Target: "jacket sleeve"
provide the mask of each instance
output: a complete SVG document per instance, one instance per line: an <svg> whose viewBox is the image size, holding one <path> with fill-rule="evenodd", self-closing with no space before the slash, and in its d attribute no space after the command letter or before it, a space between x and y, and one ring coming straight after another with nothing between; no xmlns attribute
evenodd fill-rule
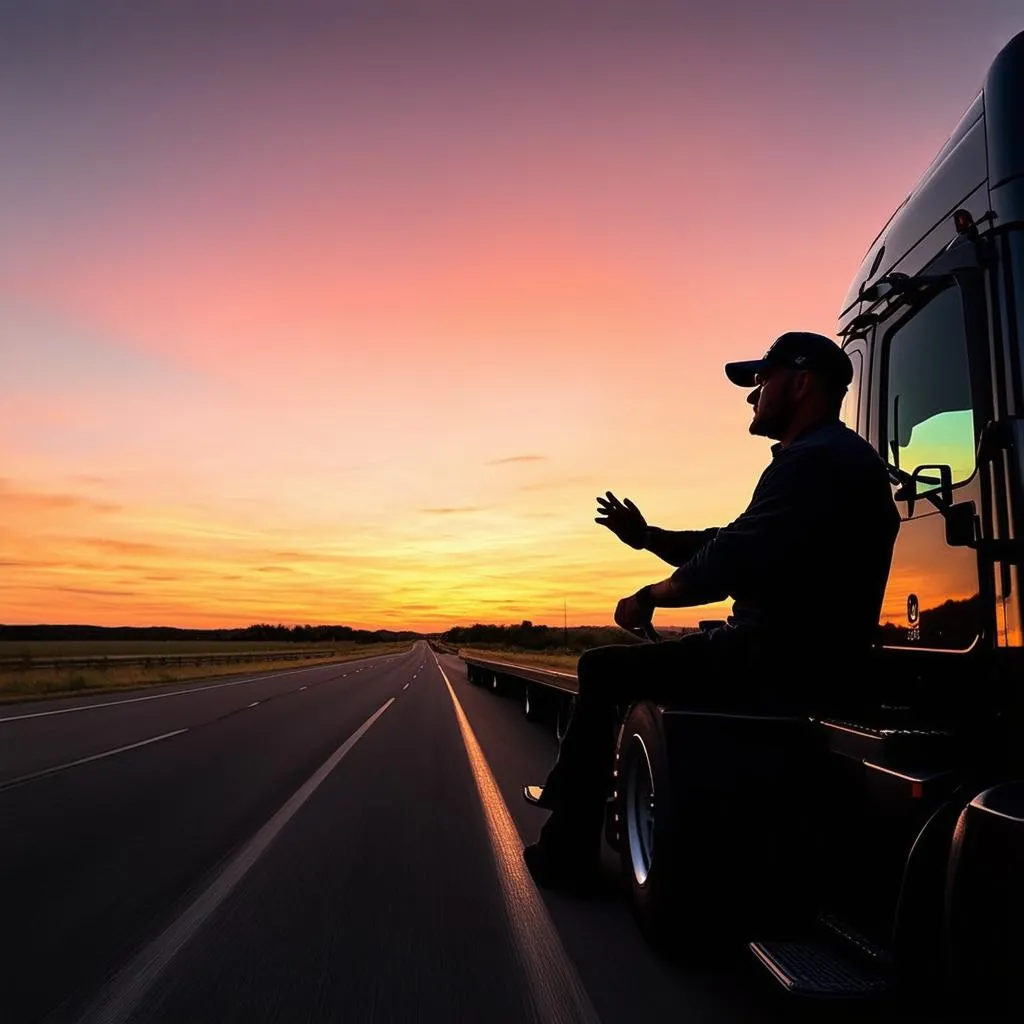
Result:
<svg viewBox="0 0 1024 1024"><path fill-rule="evenodd" d="M670 531L655 527L649 527L646 549L667 563L677 567L684 565L699 549L718 533L718 527L704 530L678 531Z"/></svg>
<svg viewBox="0 0 1024 1024"><path fill-rule="evenodd" d="M772 464L763 473L750 504L739 518L722 528L672 575L690 604L701 604L721 600L746 589L769 573L783 571L792 558L799 557L808 519L816 512L813 491L815 474L805 459L788 465Z"/></svg>

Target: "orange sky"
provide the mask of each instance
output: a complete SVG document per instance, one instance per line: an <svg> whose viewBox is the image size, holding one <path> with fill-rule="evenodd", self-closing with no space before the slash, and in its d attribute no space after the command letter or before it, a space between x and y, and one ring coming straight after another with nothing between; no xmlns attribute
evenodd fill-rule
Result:
<svg viewBox="0 0 1024 1024"><path fill-rule="evenodd" d="M725 382L722 362L758 354L784 329L832 330L838 304L864 250L973 98L989 60L1017 26L1012 3L987 2L962 26L952 2L898 6L883 44L864 28L871 12L824 14L794 0L772 9L730 0L716 13L670 17L662 4L633 4L630 16L437 24L327 18L321 5L243 26L199 15L122 25L104 12L1 25L0 82L6 135L0 209L0 621L215 626L268 620L432 629L476 621L559 621L566 601L571 623L608 622L617 598L667 573L652 556L627 550L593 523L594 496L608 488L634 499L654 523L674 529L722 524L740 513L768 456L766 441L749 437L744 393ZM671 613L678 625L721 614L721 608Z"/></svg>

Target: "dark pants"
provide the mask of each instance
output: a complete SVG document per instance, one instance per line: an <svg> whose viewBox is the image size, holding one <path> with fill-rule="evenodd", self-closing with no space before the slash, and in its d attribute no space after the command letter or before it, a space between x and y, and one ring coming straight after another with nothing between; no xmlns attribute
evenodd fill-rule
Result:
<svg viewBox="0 0 1024 1024"><path fill-rule="evenodd" d="M647 644L605 646L584 652L577 665L579 696L556 761L544 786L545 801L553 810L541 833L541 843L577 857L598 855L604 810L611 789L616 733L623 707L643 699L666 700L696 710L768 710L770 678L780 670L777 664L764 664L758 645L736 635L732 629L687 634L678 640Z"/></svg>

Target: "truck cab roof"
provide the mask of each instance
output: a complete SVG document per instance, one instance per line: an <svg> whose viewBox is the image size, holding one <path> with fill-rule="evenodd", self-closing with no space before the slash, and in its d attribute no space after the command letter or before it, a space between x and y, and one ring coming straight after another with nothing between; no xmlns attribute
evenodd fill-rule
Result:
<svg viewBox="0 0 1024 1024"><path fill-rule="evenodd" d="M920 272L957 238L951 214L958 209L966 209L977 223L987 217L995 227L1024 219L1024 136L1019 129L1020 110L1024 108L1024 31L1008 41L990 66L982 88L926 171L869 247L843 301L839 318L839 333L868 306L859 298L863 289L892 271L912 275Z"/></svg>

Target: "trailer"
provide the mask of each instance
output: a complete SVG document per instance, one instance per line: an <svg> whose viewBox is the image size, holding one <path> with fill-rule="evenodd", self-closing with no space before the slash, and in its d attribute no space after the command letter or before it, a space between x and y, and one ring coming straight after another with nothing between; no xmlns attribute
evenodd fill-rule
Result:
<svg viewBox="0 0 1024 1024"><path fill-rule="evenodd" d="M941 150L868 248L840 308L837 331L856 371L841 416L886 459L901 520L875 644L867 663L851 667L842 687L822 678L821 691L844 691L845 704L794 715L695 712L684 705L646 701L620 709L614 789L608 795L607 836L621 857L622 876L636 920L652 945L684 952L705 948L717 938L741 938L769 977L795 996L842 1000L893 996L958 1006L970 1019L1013 1012L1024 951L1024 607L1021 566L1024 541L1024 79L1023 32L998 53L978 94ZM470 679L521 699L529 715L540 706L559 732L572 709L574 677L465 655Z"/></svg>

